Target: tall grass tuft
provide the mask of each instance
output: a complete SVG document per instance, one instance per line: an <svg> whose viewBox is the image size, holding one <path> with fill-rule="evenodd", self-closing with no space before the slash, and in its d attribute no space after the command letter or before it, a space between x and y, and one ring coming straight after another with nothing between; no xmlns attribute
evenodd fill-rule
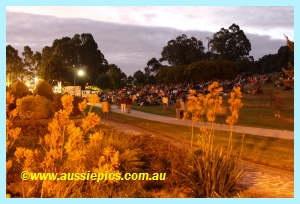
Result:
<svg viewBox="0 0 300 204"><path fill-rule="evenodd" d="M217 113L221 110L222 98L219 94L222 90L218 83L215 82L208 87L209 93L205 96L201 94L196 95L194 90L189 92L194 96L187 103L187 110L185 114L185 119L190 113L192 116L192 126L196 121L200 121L200 127L201 134L199 135L198 146L197 150L193 150L188 159L189 162L188 173L178 172L183 178L192 191L195 197L229 197L238 196L238 193L235 188L236 183L242 175L242 170L239 169L237 164L240 158L232 154L232 133L234 124L237 122L238 116L238 111L242 106L240 89L235 87L232 92L229 100L230 106L231 116L228 116L226 122L230 124L230 133L227 148L219 147L215 146L214 141L214 124ZM190 144L193 145L193 139ZM206 117L207 122L204 122Z"/></svg>

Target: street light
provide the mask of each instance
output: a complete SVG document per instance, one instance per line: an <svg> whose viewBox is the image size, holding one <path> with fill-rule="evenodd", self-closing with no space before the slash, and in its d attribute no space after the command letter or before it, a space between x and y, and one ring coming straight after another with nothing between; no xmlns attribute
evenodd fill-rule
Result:
<svg viewBox="0 0 300 204"><path fill-rule="evenodd" d="M74 70L74 98L75 96L75 86L76 88L75 82L76 78L76 74L79 76L83 76L84 75L84 71L82 70L76 70L74 65L73 64Z"/></svg>

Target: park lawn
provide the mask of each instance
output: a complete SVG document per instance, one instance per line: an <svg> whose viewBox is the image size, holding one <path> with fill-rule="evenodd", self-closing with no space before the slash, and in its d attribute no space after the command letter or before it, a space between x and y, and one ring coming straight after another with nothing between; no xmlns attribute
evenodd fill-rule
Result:
<svg viewBox="0 0 300 204"><path fill-rule="evenodd" d="M237 125L242 126L255 127L271 129L276 129L283 130L294 131L294 90L284 91L280 88L274 87L274 84L262 84L263 94L254 95L252 94L243 94L242 102L244 105L240 110L239 119ZM170 105L169 110L164 112L162 106L142 106L132 105L132 109L154 114L172 117L176 117L174 105ZM273 92L279 92L283 99L283 107L281 115L281 119L274 116L274 106L272 103L272 99L271 97ZM228 102L229 96L223 96L223 102L222 106L223 110L221 114L216 118L216 123L224 124L228 115L230 114L228 107ZM254 89L253 88L246 88L245 91Z"/></svg>
<svg viewBox="0 0 300 204"><path fill-rule="evenodd" d="M243 134L233 133L233 143L234 151L238 156L240 153L243 140L242 159L260 164L285 170L292 171L294 170L294 141L277 138L273 138L253 135L245 135L242 141ZM168 124L129 116L128 114L120 114L112 112L108 113L102 113L101 108L94 107L93 111L99 114L101 118L115 121L135 126L153 133L157 135L167 137L179 141L183 145L190 145L191 139L191 128L186 126ZM229 132L221 131L215 131L214 143L219 146L227 147L229 135ZM199 128L195 128L194 144L195 145L199 137L195 135L200 134Z"/></svg>

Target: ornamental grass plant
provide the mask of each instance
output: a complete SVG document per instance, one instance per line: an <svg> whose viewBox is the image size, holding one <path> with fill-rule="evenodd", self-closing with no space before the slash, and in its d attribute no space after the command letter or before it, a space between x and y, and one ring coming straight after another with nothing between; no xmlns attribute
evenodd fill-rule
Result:
<svg viewBox="0 0 300 204"><path fill-rule="evenodd" d="M222 97L218 95L222 90L218 83L214 81L208 88L209 93L205 96L201 94L196 95L196 90L190 90L191 98L187 103L184 118L186 118L191 115L192 130L191 149L187 174L185 174L178 172L185 180L186 184L191 188L195 197L207 197L211 198L218 197L233 197L238 196L238 192L235 188L235 185L241 176L243 171L239 169L237 164L240 158L232 153L232 133L234 124L237 122L238 118L239 110L242 106L240 88L234 87L229 100L231 115L227 117L226 122L231 126L227 147L217 146L214 142L214 124L216 116L220 109L222 102ZM200 120L200 134L196 136L198 137L197 148L193 150L194 123Z"/></svg>

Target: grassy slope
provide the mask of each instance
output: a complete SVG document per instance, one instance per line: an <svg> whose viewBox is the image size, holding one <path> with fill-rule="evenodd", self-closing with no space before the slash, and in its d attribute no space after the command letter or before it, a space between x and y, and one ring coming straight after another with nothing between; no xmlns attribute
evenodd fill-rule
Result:
<svg viewBox="0 0 300 204"><path fill-rule="evenodd" d="M262 85L263 91L265 93L256 95L250 94L243 94L242 101L244 105L240 111L239 120L237 125L242 126L256 127L272 129L276 129L294 131L294 90L284 91L280 88L275 87L271 84ZM142 107L133 105L132 109L165 116L175 117L175 111L174 106L170 106L169 111L162 111L162 106L142 106ZM274 117L274 107L271 98L272 92L276 92L275 91L279 92L283 98L283 102L282 117L278 118ZM229 113L227 100L228 102L229 96L223 96L223 113L217 118L216 123L225 123L226 118ZM244 90L253 90L253 88L248 88Z"/></svg>

